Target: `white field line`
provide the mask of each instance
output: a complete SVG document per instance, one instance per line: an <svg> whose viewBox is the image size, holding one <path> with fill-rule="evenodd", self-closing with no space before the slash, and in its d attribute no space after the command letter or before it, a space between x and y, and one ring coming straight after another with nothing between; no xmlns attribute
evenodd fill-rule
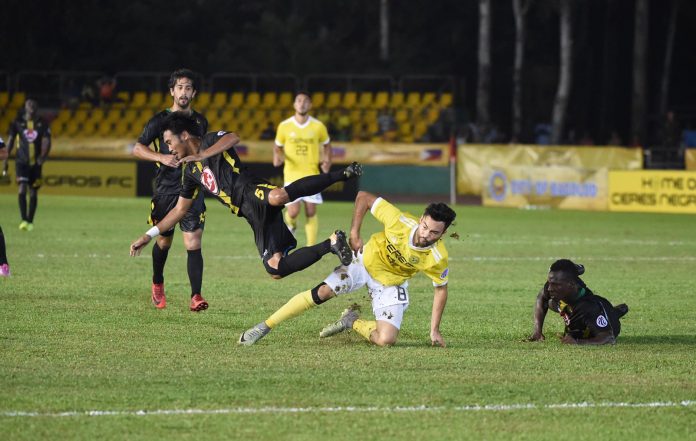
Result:
<svg viewBox="0 0 696 441"><path fill-rule="evenodd" d="M624 402L613 402L591 403L587 402L573 403L541 404L503 404L456 406L425 406L371 407L348 406L326 407L245 407L218 409L182 409L140 410L102 410L51 412L5 411L1 413L0 417L73 417L122 416L199 415L277 414L310 413L389 413L410 412L414 413L423 412L462 412L503 411L559 409L628 408L675 408L696 406L696 400L636 403Z"/></svg>

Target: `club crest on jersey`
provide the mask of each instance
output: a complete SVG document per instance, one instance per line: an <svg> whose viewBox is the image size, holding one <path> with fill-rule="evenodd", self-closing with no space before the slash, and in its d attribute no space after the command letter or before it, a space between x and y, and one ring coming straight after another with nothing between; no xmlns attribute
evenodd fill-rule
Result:
<svg viewBox="0 0 696 441"><path fill-rule="evenodd" d="M608 324L607 320L606 319L603 315L599 315L596 320L596 322L597 326L603 328L607 326Z"/></svg>
<svg viewBox="0 0 696 441"><path fill-rule="evenodd" d="M219 188L214 175L212 171L206 166L201 173L201 179L200 177L201 182L211 193L215 194L219 194Z"/></svg>
<svg viewBox="0 0 696 441"><path fill-rule="evenodd" d="M23 132L25 139L29 142L33 142L37 139L38 135L37 131L33 129L25 129Z"/></svg>

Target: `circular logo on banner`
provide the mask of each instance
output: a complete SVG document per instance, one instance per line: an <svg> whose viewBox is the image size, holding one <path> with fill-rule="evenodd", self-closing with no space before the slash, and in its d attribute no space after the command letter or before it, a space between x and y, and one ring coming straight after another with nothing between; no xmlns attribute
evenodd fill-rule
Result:
<svg viewBox="0 0 696 441"><path fill-rule="evenodd" d="M607 320L606 319L603 315L601 315L597 317L596 322L597 326L603 328L607 326L608 324Z"/></svg>
<svg viewBox="0 0 696 441"><path fill-rule="evenodd" d="M507 183L507 178L503 172L497 171L490 176L489 183L489 193L491 198L499 202L503 201L505 198Z"/></svg>
<svg viewBox="0 0 696 441"><path fill-rule="evenodd" d="M214 175L212 171L206 166L201 173L201 181L204 186L212 193L217 195L219 192L219 188Z"/></svg>

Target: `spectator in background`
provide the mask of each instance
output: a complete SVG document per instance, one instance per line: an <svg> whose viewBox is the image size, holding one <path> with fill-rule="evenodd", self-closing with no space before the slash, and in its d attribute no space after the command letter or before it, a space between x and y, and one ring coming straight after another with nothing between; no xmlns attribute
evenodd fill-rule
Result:
<svg viewBox="0 0 696 441"><path fill-rule="evenodd" d="M358 142L368 142L372 141L372 134L369 128L369 124L365 123L361 123L359 127L356 131L354 136L354 140Z"/></svg>
<svg viewBox="0 0 696 441"><path fill-rule="evenodd" d="M80 94L81 102L86 102L92 104L96 104L96 99L95 90L93 86L88 82L83 84Z"/></svg>
<svg viewBox="0 0 696 441"><path fill-rule="evenodd" d="M393 115L391 111L386 107L385 107L380 110L377 120L378 127L378 131L377 135L381 137L382 141L387 142L393 142L396 140L397 130L397 125Z"/></svg>
<svg viewBox="0 0 696 441"><path fill-rule="evenodd" d="M623 142L618 133L616 130L612 130L608 142L607 140L607 145L612 146L622 146Z"/></svg>
<svg viewBox="0 0 696 441"><path fill-rule="evenodd" d="M116 81L114 77L104 76L97 81L97 85L99 92L99 100L102 105L113 103L115 96Z"/></svg>
<svg viewBox="0 0 696 441"><path fill-rule="evenodd" d="M660 138L659 142L662 148L670 150L676 150L679 148L680 132L675 116L674 112L670 110L666 114L660 130Z"/></svg>
<svg viewBox="0 0 696 441"><path fill-rule="evenodd" d="M273 140L275 137L275 129L274 125L272 121L268 121L267 126L261 133L260 135L260 139L263 140Z"/></svg>
<svg viewBox="0 0 696 441"><path fill-rule="evenodd" d="M534 132L535 140L535 144L540 145L548 145L550 144L552 129L550 124L544 123L540 123L535 126Z"/></svg>

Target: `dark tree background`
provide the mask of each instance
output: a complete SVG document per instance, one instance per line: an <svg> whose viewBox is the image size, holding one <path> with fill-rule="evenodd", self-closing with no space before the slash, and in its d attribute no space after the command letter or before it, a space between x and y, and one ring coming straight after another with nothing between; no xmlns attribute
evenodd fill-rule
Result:
<svg viewBox="0 0 696 441"><path fill-rule="evenodd" d="M396 78L409 74L452 75L456 80L456 103L463 119L474 119L477 76L478 0L391 0L389 6L389 59L383 62L379 55L379 0L162 0L118 1L60 0L52 1L4 0L0 8L0 70L11 76L26 70L102 71L112 73L127 71L169 71L180 66L188 66L207 76L219 72L289 72L299 77L321 73L387 74ZM568 108L567 127L577 134L588 132L601 144L616 129L626 142L630 124L634 9L634 0L576 1L574 20L573 84ZM531 3L528 19L523 101L524 129L527 140L535 123L549 122L558 78L559 48L558 1L536 0ZM510 132L515 27L511 0L493 0L492 33L491 119L505 132ZM696 1L682 1L677 21L667 108L675 110L683 125L692 124L696 113L696 42L692 28L696 20ZM655 125L671 0L651 0L646 97L650 124Z"/></svg>

